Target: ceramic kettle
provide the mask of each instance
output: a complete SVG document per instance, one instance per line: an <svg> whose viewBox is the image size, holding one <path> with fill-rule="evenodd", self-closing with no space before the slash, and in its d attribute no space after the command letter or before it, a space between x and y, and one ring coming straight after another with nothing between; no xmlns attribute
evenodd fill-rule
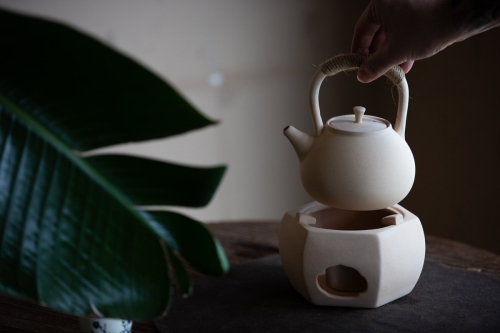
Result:
<svg viewBox="0 0 500 333"><path fill-rule="evenodd" d="M407 111L409 96L408 86L403 72L397 65L384 74L397 86L399 97L396 122L393 129L390 122L381 118L364 114L365 108L359 106L354 108L354 114L340 116L332 118L323 124L319 108L319 94L320 86L324 78L345 71L358 69L367 56L359 54L347 54L337 56L323 63L312 79L310 90L310 102L315 134L310 136L291 126L284 128L284 134L292 144L300 160L300 174L302 183L305 189L316 201L335 208L351 210L375 210L393 206L402 200L409 192L413 184L415 175L415 165L412 153L404 138Z"/></svg>

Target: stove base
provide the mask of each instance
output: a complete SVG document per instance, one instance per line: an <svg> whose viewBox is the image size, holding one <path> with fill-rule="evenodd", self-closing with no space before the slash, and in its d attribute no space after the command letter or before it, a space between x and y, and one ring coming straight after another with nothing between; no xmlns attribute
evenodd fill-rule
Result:
<svg viewBox="0 0 500 333"><path fill-rule="evenodd" d="M422 226L418 217L399 205L376 211L350 211L331 208L317 202L313 202L297 209L287 212L284 216L280 227L279 246L282 263L289 280L296 290L310 302L317 305L375 308L406 295L412 291L418 280L422 270L425 256L425 240Z"/></svg>

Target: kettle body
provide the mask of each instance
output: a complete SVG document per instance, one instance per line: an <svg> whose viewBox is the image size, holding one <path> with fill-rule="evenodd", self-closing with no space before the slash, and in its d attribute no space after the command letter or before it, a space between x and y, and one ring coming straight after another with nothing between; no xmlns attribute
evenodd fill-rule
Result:
<svg viewBox="0 0 500 333"><path fill-rule="evenodd" d="M408 88L404 74L399 68L394 68L386 75L396 84L399 94L398 112L394 128L387 120L373 116L364 116L364 107L354 107L354 114L335 117L323 125L319 111L318 98L320 84L327 75L333 75L338 72L357 68L366 57L362 55L342 55L331 59L321 66L313 79L310 90L312 111L315 134L309 135L301 132L291 126L285 128L284 133L293 145L300 161L300 177L305 190L318 202L334 208L350 210L376 210L392 206L404 199L411 189L415 178L415 162L411 151L404 138L408 100Z"/></svg>
<svg viewBox="0 0 500 333"><path fill-rule="evenodd" d="M300 178L305 189L316 201L331 207L350 210L375 210L393 206L402 200L411 190L415 176L415 164L413 155L407 143L393 130L392 126L385 129L367 134L351 133L344 133L327 124L319 137L315 139L308 154L304 157L300 164Z"/></svg>

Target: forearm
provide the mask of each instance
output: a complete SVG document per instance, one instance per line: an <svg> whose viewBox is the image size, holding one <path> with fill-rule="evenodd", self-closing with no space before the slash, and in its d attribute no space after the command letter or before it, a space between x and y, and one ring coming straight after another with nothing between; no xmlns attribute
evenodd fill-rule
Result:
<svg viewBox="0 0 500 333"><path fill-rule="evenodd" d="M358 73L358 79L363 82L369 82L383 75L390 67L400 64L405 73L412 67L413 61L430 57L456 42L465 40L470 37L500 25L500 0L372 0L367 8L358 21L356 25L352 46L352 52L372 54L362 65Z"/></svg>
<svg viewBox="0 0 500 333"><path fill-rule="evenodd" d="M500 26L500 0L451 0L452 15L454 27L460 34L462 40L490 29L496 27Z"/></svg>

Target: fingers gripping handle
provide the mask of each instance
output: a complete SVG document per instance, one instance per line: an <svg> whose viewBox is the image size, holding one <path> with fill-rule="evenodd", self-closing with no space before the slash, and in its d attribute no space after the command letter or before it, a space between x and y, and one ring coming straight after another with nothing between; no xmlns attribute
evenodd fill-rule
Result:
<svg viewBox="0 0 500 333"><path fill-rule="evenodd" d="M310 88L310 107L312 114L315 136L319 135L323 127L323 123L320 112L319 105L319 92L322 81L328 76L332 76L342 72L353 70L357 70L368 56L363 54L344 54L331 58L323 63L313 77ZM385 75L397 86L399 95L397 116L394 128L399 135L404 138L409 95L408 87L403 70L398 66L393 66Z"/></svg>
<svg viewBox="0 0 500 333"><path fill-rule="evenodd" d="M324 62L320 67L321 71L328 76L332 76L337 74L341 72L352 70L357 70L361 65L368 57L368 55L362 54L343 54L332 58ZM394 66L384 75L388 78L396 85L397 85L406 78L403 71L399 66Z"/></svg>

